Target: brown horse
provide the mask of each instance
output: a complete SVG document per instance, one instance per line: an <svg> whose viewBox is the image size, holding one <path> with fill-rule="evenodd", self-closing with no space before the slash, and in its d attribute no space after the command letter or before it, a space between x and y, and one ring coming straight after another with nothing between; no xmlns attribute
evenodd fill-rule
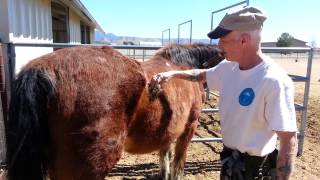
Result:
<svg viewBox="0 0 320 180"><path fill-rule="evenodd" d="M162 48L148 61L141 63L124 56L109 47L79 47L62 49L41 57L32 61L24 67L15 80L12 93L9 117L9 121L6 123L7 145L8 176L10 180L37 180L44 179L48 173L51 180L76 180L103 179L120 158L123 150L132 153L139 154L160 151L160 173L162 179L182 179L187 147L194 133L201 109L203 84L176 79L167 83L164 92L154 99L150 97L147 83L153 75L162 71L201 68L205 65L210 67L222 61L221 52L213 45L195 44L190 46L172 45ZM176 142L174 159L172 165L171 172L169 172L170 144Z"/></svg>

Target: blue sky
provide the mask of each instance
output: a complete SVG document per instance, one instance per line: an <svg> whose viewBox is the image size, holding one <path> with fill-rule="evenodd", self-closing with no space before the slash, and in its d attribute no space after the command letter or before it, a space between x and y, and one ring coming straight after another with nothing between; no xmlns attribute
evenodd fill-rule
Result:
<svg viewBox="0 0 320 180"><path fill-rule="evenodd" d="M104 30L107 33L113 33L119 36L156 37L161 38L163 30L170 28L171 34L171 38L177 38L178 34L178 24L187 21L192 20L192 38L207 38L206 35L210 30L211 24L211 12L236 3L241 2L241 0L149 0L80 0L82 2ZM264 9L268 17L264 25L263 36L263 41L276 41L282 32L287 32L295 38L303 40L307 42L316 41L318 46L320 45L320 0L251 0L249 4ZM189 38L190 28L190 24L180 25L180 37L185 38ZM227 11L224 11L215 15L213 22L215 26ZM168 30L163 36L168 37Z"/></svg>

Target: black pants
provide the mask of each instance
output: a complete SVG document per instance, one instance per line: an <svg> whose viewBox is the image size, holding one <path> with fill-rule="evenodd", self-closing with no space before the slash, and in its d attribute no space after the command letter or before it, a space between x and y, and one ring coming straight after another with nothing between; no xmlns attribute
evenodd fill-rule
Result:
<svg viewBox="0 0 320 180"><path fill-rule="evenodd" d="M222 180L271 180L275 179L276 165L278 151L276 150L269 154L263 157L255 156L251 156L246 153L240 153L239 151L230 149L231 148L224 147L223 151L220 154L220 156L222 163L220 178Z"/></svg>

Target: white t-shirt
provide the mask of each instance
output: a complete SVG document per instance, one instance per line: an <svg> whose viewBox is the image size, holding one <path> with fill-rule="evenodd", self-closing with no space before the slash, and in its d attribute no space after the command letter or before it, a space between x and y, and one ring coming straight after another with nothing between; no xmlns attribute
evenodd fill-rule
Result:
<svg viewBox="0 0 320 180"><path fill-rule="evenodd" d="M215 67L207 71L206 76L208 87L212 90L218 90L220 93L219 103L221 122L221 131L223 138L223 142L227 147L238 150L243 153L247 152L248 154L256 156L264 156L272 152L276 147L276 143L277 137L275 131L284 131L297 132L295 108L294 105L294 86L292 81L285 71L272 60L265 55L263 60L260 64L248 70L240 70L238 63L227 61L225 60Z"/></svg>

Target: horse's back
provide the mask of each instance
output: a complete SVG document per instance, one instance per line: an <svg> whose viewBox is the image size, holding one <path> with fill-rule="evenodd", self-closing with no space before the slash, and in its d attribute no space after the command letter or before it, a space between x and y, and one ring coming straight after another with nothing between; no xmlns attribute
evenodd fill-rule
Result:
<svg viewBox="0 0 320 180"><path fill-rule="evenodd" d="M146 83L144 75L139 63L122 55L115 50L109 47L76 47L70 48L62 49L41 57L28 64L25 69L35 68L44 69L45 72L49 74L55 83L55 90L59 109L66 115L70 115L75 112L80 110L82 111L86 109L89 115L93 116L105 113L119 105L118 101L122 101L133 96L139 96ZM130 109L126 111L130 114Z"/></svg>

